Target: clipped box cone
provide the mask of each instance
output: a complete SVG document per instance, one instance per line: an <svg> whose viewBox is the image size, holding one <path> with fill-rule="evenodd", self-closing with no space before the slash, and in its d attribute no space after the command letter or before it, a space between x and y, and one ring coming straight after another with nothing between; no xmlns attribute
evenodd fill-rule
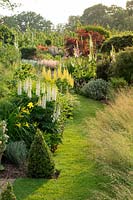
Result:
<svg viewBox="0 0 133 200"><path fill-rule="evenodd" d="M54 173L54 164L53 160L51 156L51 153L46 143L40 130L37 130L37 132L34 139L33 143L31 145L30 152L29 150L28 165L28 175L29 177L38 178L50 178Z"/></svg>

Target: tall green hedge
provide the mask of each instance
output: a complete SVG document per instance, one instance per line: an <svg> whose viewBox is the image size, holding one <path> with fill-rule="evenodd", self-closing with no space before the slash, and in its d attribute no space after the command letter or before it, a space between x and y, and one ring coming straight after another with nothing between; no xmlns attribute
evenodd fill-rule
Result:
<svg viewBox="0 0 133 200"><path fill-rule="evenodd" d="M104 54L104 52L110 53L110 52L112 48L112 44L113 46L117 52L120 50L124 50L124 48L133 46L133 35L131 34L128 35L118 36L116 36L112 37L104 42L102 46L101 50Z"/></svg>
<svg viewBox="0 0 133 200"><path fill-rule="evenodd" d="M120 77L125 79L127 82L131 84L132 82L133 84L133 48L128 48L124 51L121 51L121 52L117 54L116 58L116 62L114 64L113 68L112 68L114 76L116 77Z"/></svg>
<svg viewBox="0 0 133 200"><path fill-rule="evenodd" d="M0 40L3 44L7 44L14 45L15 36L14 35L10 29L4 25L0 25Z"/></svg>
<svg viewBox="0 0 133 200"><path fill-rule="evenodd" d="M105 36L105 38L109 38L110 34L110 32L106 30L106 29L101 26L89 25L88 26L84 26L80 28L83 29L87 31L92 31L100 33L100 34Z"/></svg>

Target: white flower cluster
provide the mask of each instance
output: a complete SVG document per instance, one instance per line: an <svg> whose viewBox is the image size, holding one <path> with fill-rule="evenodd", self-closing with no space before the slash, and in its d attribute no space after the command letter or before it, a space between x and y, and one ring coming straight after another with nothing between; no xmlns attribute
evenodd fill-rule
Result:
<svg viewBox="0 0 133 200"><path fill-rule="evenodd" d="M36 96L40 97L39 98L38 105L43 106L41 107L46 108L46 102L49 101L56 101L58 91L56 86L57 85L53 84L48 83L50 84L41 83L39 79L35 84L36 84L35 92ZM32 94L34 89L33 87L32 80L29 78L23 81L19 80L18 85L18 95L22 95L23 90L24 91L30 99L31 97L32 99Z"/></svg>
<svg viewBox="0 0 133 200"><path fill-rule="evenodd" d="M61 114L60 105L57 105L55 108L54 112L52 118L53 116L53 122L54 122L59 119L59 118Z"/></svg>
<svg viewBox="0 0 133 200"><path fill-rule="evenodd" d="M59 65L59 62L55 60L49 59L50 60L46 59L40 60L35 60L29 59L31 60L23 59L22 58L22 62L25 63L32 64L33 66L38 65L43 65L48 67L55 68Z"/></svg>
<svg viewBox="0 0 133 200"><path fill-rule="evenodd" d="M30 59L29 60L25 59L22 59L22 63L26 63L30 64L34 66L38 64L38 61Z"/></svg>

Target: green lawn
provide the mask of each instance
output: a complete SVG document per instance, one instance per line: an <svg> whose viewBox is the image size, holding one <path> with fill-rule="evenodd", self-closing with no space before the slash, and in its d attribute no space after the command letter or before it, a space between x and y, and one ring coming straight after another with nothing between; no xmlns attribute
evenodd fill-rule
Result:
<svg viewBox="0 0 133 200"><path fill-rule="evenodd" d="M95 176L93 163L89 162L87 157L89 153L86 134L85 133L85 119L89 117L93 117L98 109L102 109L103 105L95 101L89 100L83 97L79 97L80 102L80 106L75 111L74 119L68 122L65 129L63 141L63 144L59 146L59 147L54 158L57 169L62 170L58 179L47 180L41 179L17 179L14 184L14 189L18 200L88 200L90 195L91 191L96 189L98 184L98 180Z"/></svg>

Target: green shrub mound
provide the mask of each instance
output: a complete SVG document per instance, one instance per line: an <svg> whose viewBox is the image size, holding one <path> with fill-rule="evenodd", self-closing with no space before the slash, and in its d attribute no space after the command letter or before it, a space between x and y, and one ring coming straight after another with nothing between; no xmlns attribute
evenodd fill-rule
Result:
<svg viewBox="0 0 133 200"><path fill-rule="evenodd" d="M0 42L4 43L2 44L7 44L14 45L15 37L12 31L11 32L11 28L10 30L7 26L3 25L0 25Z"/></svg>
<svg viewBox="0 0 133 200"><path fill-rule="evenodd" d="M81 91L83 94L84 95L92 99L99 100L106 99L108 93L109 87L108 83L105 80L101 79L95 79L97 80L92 80L90 81L86 84L85 84L81 90Z"/></svg>
<svg viewBox="0 0 133 200"><path fill-rule="evenodd" d="M110 81L112 88L114 88L116 90L123 89L121 88L126 88L128 85L126 81L127 80L125 80L122 78L111 78Z"/></svg>
<svg viewBox="0 0 133 200"><path fill-rule="evenodd" d="M25 47L27 48L24 47L20 49L21 53L22 60L23 59L32 59L36 56L37 52L36 53L36 48L30 47Z"/></svg>
<svg viewBox="0 0 133 200"><path fill-rule="evenodd" d="M118 36L114 36L104 42L102 46L101 50L103 53L106 52L110 53L110 52L112 48L112 44L117 52L120 50L124 50L124 48L133 46L133 35L128 34L130 35Z"/></svg>
<svg viewBox="0 0 133 200"><path fill-rule="evenodd" d="M109 78L111 74L111 67L110 58L106 57L108 58L103 58L103 59L98 61L97 63L96 74L97 79L103 79L107 81L108 81Z"/></svg>
<svg viewBox="0 0 133 200"><path fill-rule="evenodd" d="M133 81L133 48L127 48L125 51L121 51L121 52L117 54L116 58L116 62L115 62L113 70L114 76L124 78L128 83L132 83Z"/></svg>
<svg viewBox="0 0 133 200"><path fill-rule="evenodd" d="M40 130L37 130L37 132L35 136L34 140L32 144L29 152L28 163L28 175L29 177L38 178L49 178L53 175L54 171L54 163L52 159L51 155L46 143Z"/></svg>
<svg viewBox="0 0 133 200"><path fill-rule="evenodd" d="M12 185L8 182L7 185L6 189L1 193L1 196L0 200L16 200L15 194L14 194Z"/></svg>
<svg viewBox="0 0 133 200"><path fill-rule="evenodd" d="M110 34L110 32L106 30L106 29L101 26L89 25L81 27L83 29L87 31L92 31L97 32L104 36L105 38L109 38Z"/></svg>

